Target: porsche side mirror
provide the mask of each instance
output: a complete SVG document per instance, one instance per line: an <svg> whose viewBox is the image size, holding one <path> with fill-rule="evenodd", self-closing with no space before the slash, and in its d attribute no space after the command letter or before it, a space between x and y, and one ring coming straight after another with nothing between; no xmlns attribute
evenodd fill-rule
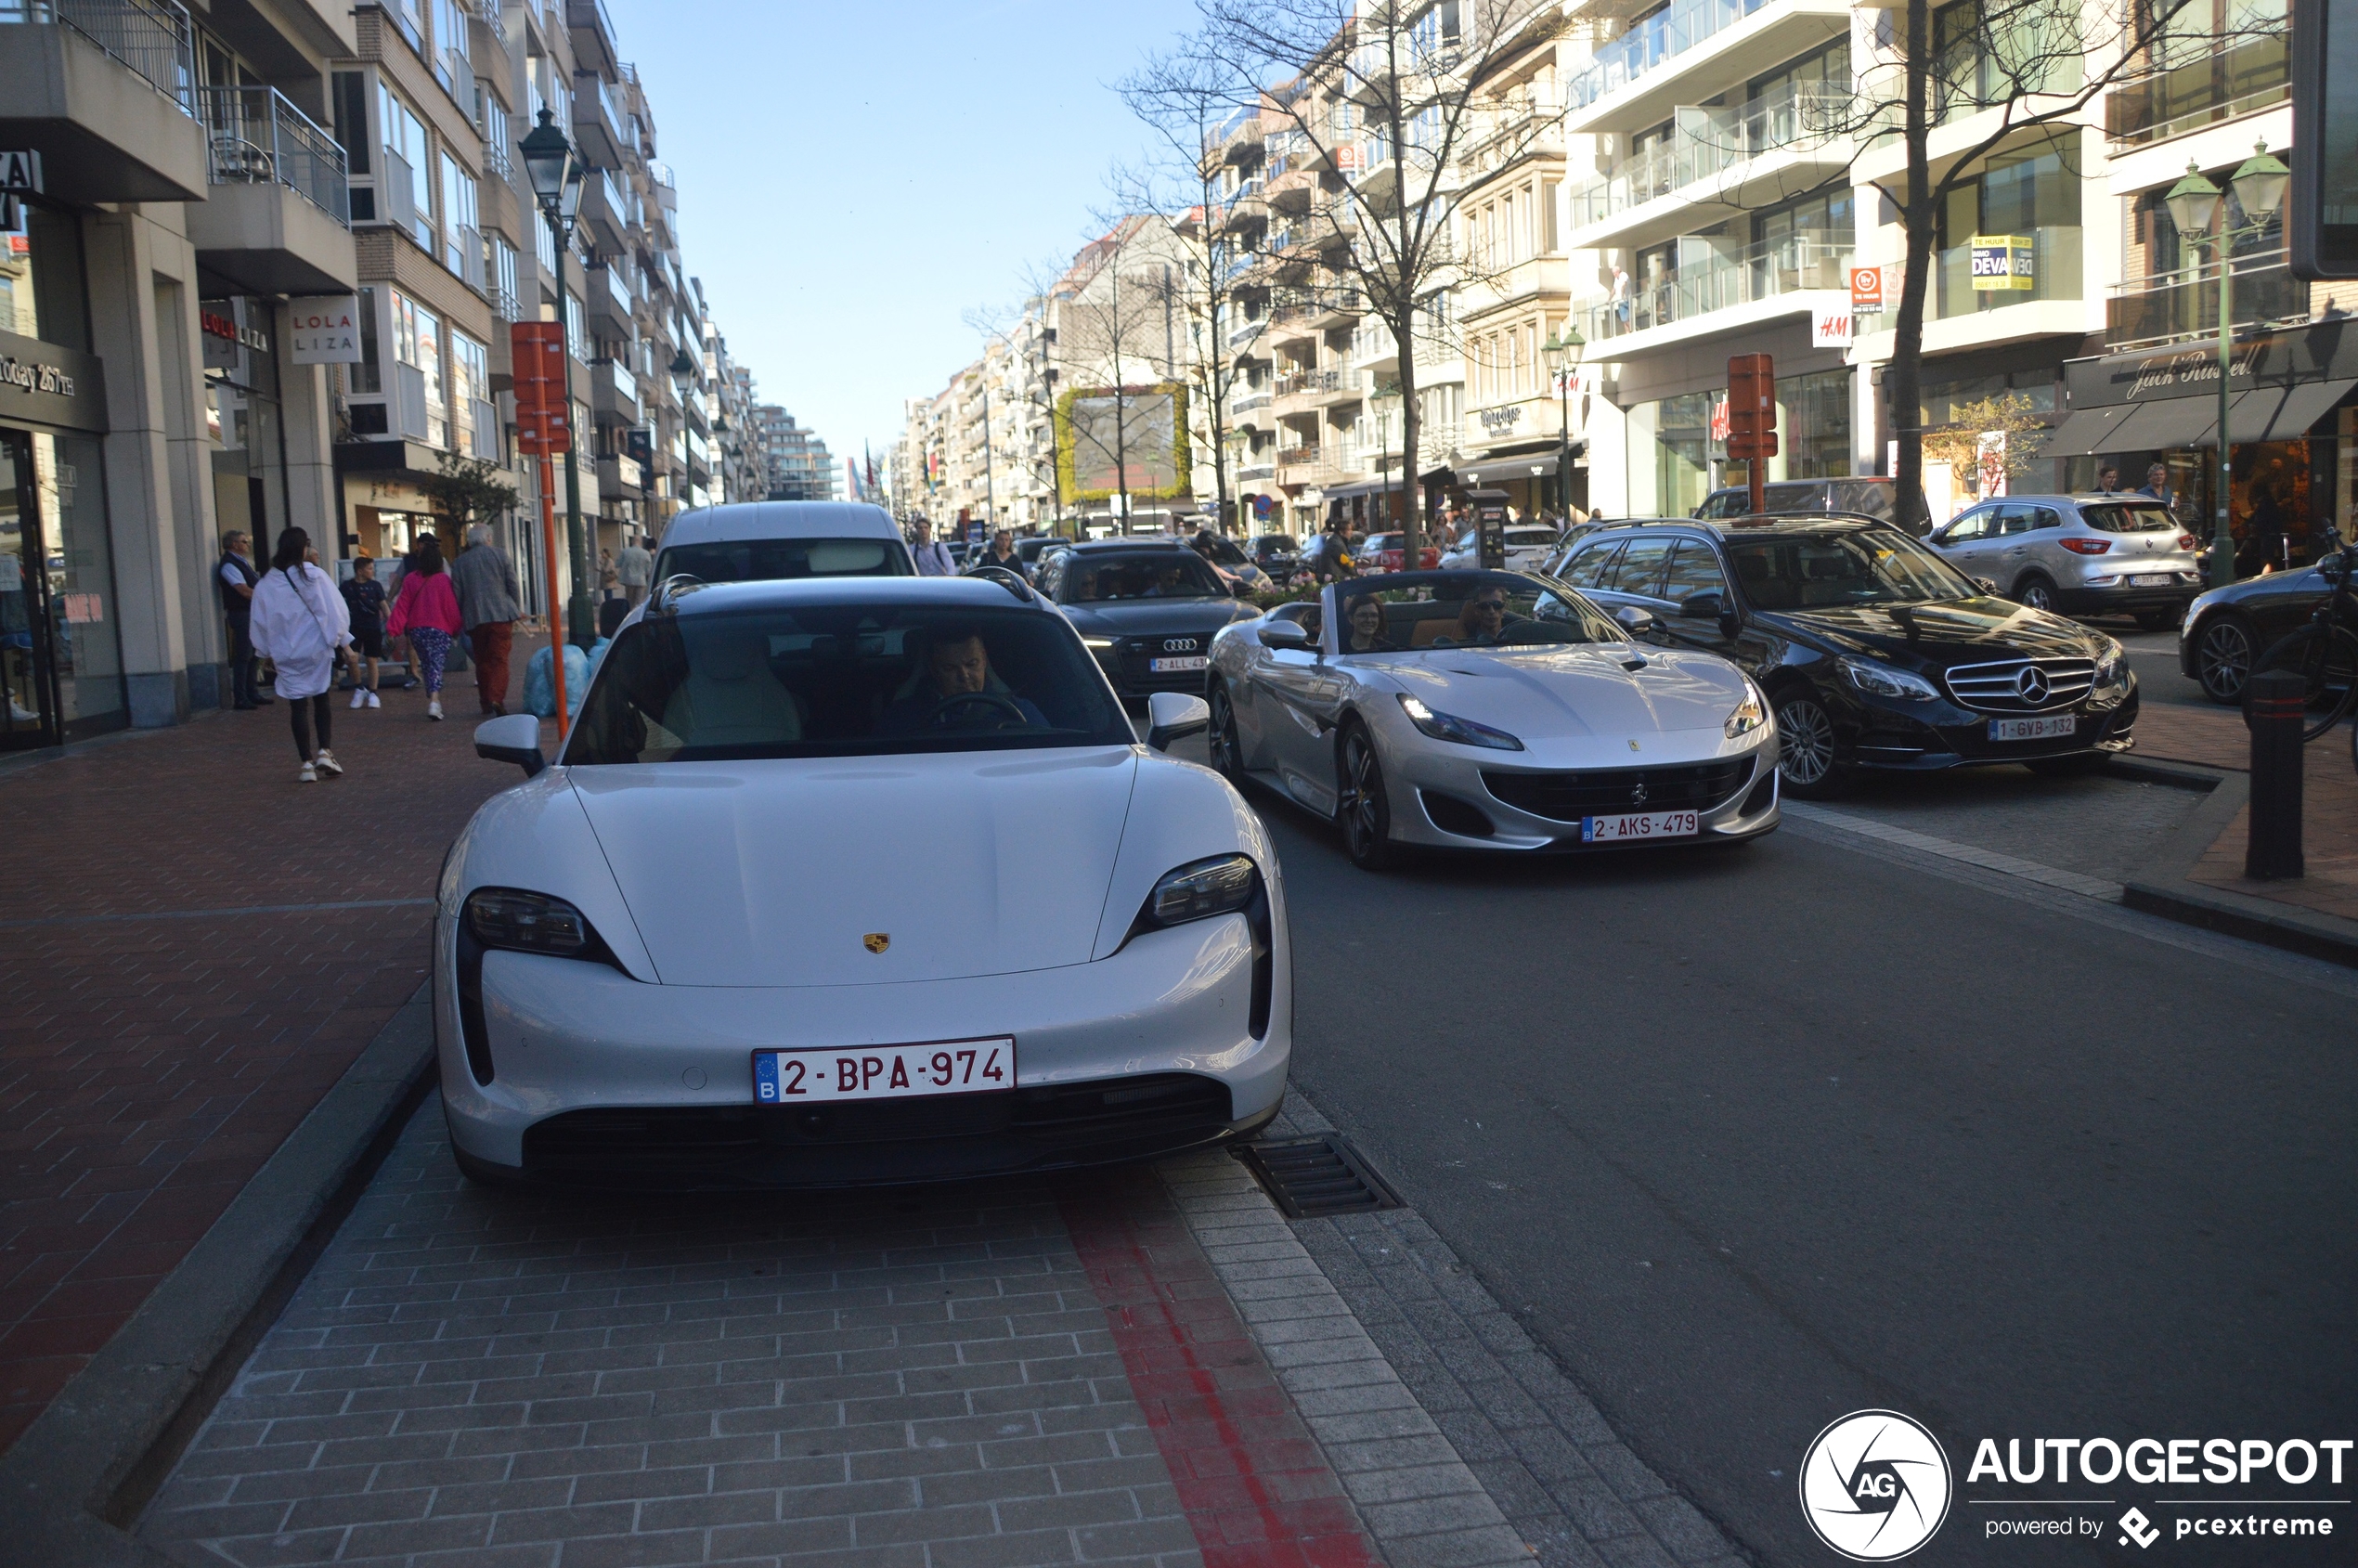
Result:
<svg viewBox="0 0 2358 1568"><path fill-rule="evenodd" d="M490 760L513 763L522 767L527 777L536 776L548 766L539 744L539 719L530 713L506 715L485 721L476 728L474 739L478 756Z"/></svg>
<svg viewBox="0 0 2358 1568"><path fill-rule="evenodd" d="M1654 627L1655 617L1649 610L1634 605L1624 605L1613 610L1614 618L1632 638L1643 637L1651 633Z"/></svg>
<svg viewBox="0 0 2358 1568"><path fill-rule="evenodd" d="M1211 711L1204 698L1180 693L1158 693L1150 695L1148 706L1149 728L1146 745L1158 751L1167 751L1173 741L1206 731L1210 726Z"/></svg>
<svg viewBox="0 0 2358 1568"><path fill-rule="evenodd" d="M1265 648L1299 651L1309 649L1310 640L1307 630L1297 622L1277 620L1263 626L1260 634L1260 640Z"/></svg>

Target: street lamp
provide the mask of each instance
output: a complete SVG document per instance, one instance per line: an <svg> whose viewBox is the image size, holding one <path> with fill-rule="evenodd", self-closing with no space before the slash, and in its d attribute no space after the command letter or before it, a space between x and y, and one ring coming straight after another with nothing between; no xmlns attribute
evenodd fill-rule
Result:
<svg viewBox="0 0 2358 1568"><path fill-rule="evenodd" d="M585 169L568 138L555 124L551 110L541 109L537 127L521 142L521 151L535 197L553 239L559 336L569 362L571 350L564 261L577 215L585 182ZM573 586L567 607L570 640L586 650L595 640L589 590L590 560L580 509L580 489L577 459L578 432L572 432L566 445L567 544L572 562ZM567 369L565 396L570 408L570 372Z"/></svg>
<svg viewBox="0 0 2358 1568"><path fill-rule="evenodd" d="M1394 419L1405 408L1405 400L1396 382L1380 386L1370 394L1369 403L1378 419L1378 433L1380 481L1388 481L1388 472L1392 460L1389 448ZM1387 514L1382 523L1390 525L1390 487L1386 482L1382 492L1386 498L1384 504ZM1406 499L1404 493L1402 509L1405 514ZM1407 467L1404 456L1404 470Z"/></svg>
<svg viewBox="0 0 2358 1568"><path fill-rule="evenodd" d="M2290 175L2287 165L2268 152L2263 139L2232 178L2234 191L2249 223L2230 229L2221 215L2222 191L2190 160L2187 173L2167 195L2164 201L2180 236L2193 246L2210 248L2219 266L2219 409L2217 434L2219 451L2214 537L2211 549L2210 585L2219 588L2235 580L2235 551L2230 515L2230 419L2233 333L2232 312L2232 240L2262 233L2280 207ZM2210 232L2215 219L2221 224L2217 234Z"/></svg>
<svg viewBox="0 0 2358 1568"><path fill-rule="evenodd" d="M1568 317L1559 336L1551 335L1541 347L1548 370L1559 382L1561 408L1558 486L1559 510L1568 523L1572 512L1569 498L1571 461L1571 445L1569 430L1569 394L1574 369L1585 346L1585 339Z"/></svg>

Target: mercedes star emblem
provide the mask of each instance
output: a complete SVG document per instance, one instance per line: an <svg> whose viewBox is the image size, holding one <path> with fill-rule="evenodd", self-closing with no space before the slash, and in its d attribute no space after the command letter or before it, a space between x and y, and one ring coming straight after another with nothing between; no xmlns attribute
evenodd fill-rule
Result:
<svg viewBox="0 0 2358 1568"><path fill-rule="evenodd" d="M2049 679L2044 671L2035 665L2025 668L2017 681L2019 694L2026 703L2036 706L2044 702L2050 694L2051 689Z"/></svg>

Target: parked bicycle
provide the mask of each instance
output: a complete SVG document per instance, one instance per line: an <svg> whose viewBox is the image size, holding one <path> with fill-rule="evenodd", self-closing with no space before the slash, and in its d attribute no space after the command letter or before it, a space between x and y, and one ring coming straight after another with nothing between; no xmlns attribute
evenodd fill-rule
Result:
<svg viewBox="0 0 2358 1568"><path fill-rule="evenodd" d="M2316 607L2309 622L2272 645L2257 663L2257 669L2293 671L2304 677L2313 721L2303 731L2304 743L2327 733L2358 705L2358 544L2346 544L2319 563L2319 570L2332 586L2331 594ZM2353 740L2353 757L2358 758L2358 739Z"/></svg>

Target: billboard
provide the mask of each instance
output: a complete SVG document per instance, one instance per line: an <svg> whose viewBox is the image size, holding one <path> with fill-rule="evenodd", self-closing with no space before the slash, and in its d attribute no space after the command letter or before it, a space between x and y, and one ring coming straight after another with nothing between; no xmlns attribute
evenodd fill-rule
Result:
<svg viewBox="0 0 2358 1568"><path fill-rule="evenodd" d="M1108 499L1126 488L1133 498L1170 499L1192 495L1190 453L1186 434L1186 390L1180 383L1167 382L1148 386L1074 388L1058 401L1056 417L1056 456L1065 497L1077 502Z"/></svg>

